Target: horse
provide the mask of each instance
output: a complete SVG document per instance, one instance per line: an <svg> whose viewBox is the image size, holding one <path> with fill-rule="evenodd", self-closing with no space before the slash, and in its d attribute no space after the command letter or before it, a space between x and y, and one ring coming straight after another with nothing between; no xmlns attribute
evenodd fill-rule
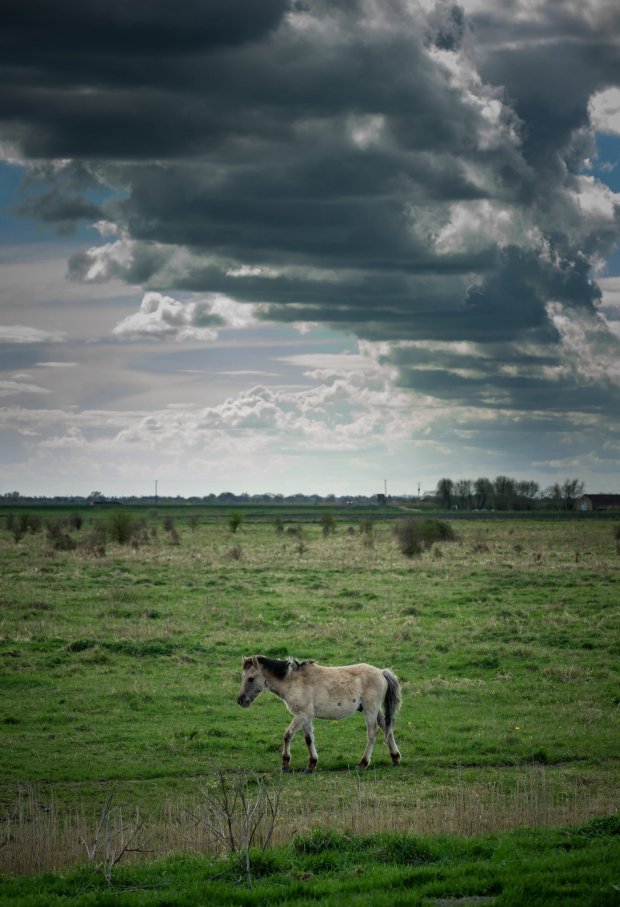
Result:
<svg viewBox="0 0 620 907"><path fill-rule="evenodd" d="M314 742L313 719L343 720L358 711L364 712L367 728L367 745L358 766L365 769L369 766L378 725L384 734L394 767L399 765L401 756L393 734L395 718L401 703L400 684L395 674L390 669L381 669L366 663L330 667L320 665L313 660L299 660L294 658L274 659L259 655L242 658L242 681L237 703L247 709L262 691L269 691L281 698L293 717L283 736L282 772L290 772L291 742L299 729L303 728L309 759L305 774L311 774L317 766L318 757Z"/></svg>

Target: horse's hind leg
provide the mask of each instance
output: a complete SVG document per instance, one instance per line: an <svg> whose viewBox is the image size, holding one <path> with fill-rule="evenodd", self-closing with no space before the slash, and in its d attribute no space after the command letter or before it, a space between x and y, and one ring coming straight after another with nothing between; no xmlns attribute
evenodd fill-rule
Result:
<svg viewBox="0 0 620 907"><path fill-rule="evenodd" d="M377 713L364 710L367 727L367 745L359 765L360 768L367 768L370 763L376 736L378 721L378 715Z"/></svg>
<svg viewBox="0 0 620 907"><path fill-rule="evenodd" d="M390 753L393 765L397 767L400 763L401 756L395 740L392 727L388 728L383 714L380 710L377 716L378 724L385 737Z"/></svg>
<svg viewBox="0 0 620 907"><path fill-rule="evenodd" d="M387 727L384 716L380 710L377 717L378 725L384 734L390 753L393 765L397 767L400 763L401 756L395 740L392 727Z"/></svg>

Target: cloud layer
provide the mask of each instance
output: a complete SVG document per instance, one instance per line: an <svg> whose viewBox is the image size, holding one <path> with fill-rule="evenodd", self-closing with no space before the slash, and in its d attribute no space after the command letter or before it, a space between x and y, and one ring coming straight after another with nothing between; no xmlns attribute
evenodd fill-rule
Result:
<svg viewBox="0 0 620 907"><path fill-rule="evenodd" d="M595 129L619 134L620 10L612 0L516 0L512 3L393 0L187 0L128 5L117 0L10 0L1 39L0 138L30 173L21 211L65 231L80 222L97 222L103 239L71 256L68 273L76 284L120 280L143 289L139 309L115 322L114 339L214 343L223 328L246 328L269 322L323 325L346 332L372 347L398 399L434 401L435 406L469 407L496 420L507 412L574 420L620 410L618 307L605 289L604 267L620 238L620 197L594 175ZM253 421L287 410L282 399L254 390L236 404ZM287 432L287 419L273 416L279 431ZM360 419L360 431L377 427Z"/></svg>

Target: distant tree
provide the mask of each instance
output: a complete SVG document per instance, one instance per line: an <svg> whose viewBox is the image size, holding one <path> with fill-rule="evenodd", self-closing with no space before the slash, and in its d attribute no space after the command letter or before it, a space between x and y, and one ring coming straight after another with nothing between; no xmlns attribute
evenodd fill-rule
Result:
<svg viewBox="0 0 620 907"><path fill-rule="evenodd" d="M448 508L451 506L453 489L454 484L452 480L448 478L443 478L437 483L436 494L440 501L442 506Z"/></svg>
<svg viewBox="0 0 620 907"><path fill-rule="evenodd" d="M572 510L574 507L576 499L582 495L585 487L583 482L575 478L576 479L566 479L561 488L562 507L566 510Z"/></svg>
<svg viewBox="0 0 620 907"><path fill-rule="evenodd" d="M467 479L460 479L454 484L453 493L454 499L458 502L458 506L462 509L471 509L473 500L473 484L471 480Z"/></svg>
<svg viewBox="0 0 620 907"><path fill-rule="evenodd" d="M506 476L498 476L494 481L493 486L494 490L495 506L497 510L508 510L514 507L516 495L516 483L514 479Z"/></svg>
<svg viewBox="0 0 620 907"><path fill-rule="evenodd" d="M545 490L544 495L548 505L553 509L561 509L562 505L562 486L558 483L554 483Z"/></svg>
<svg viewBox="0 0 620 907"><path fill-rule="evenodd" d="M518 481L515 488L517 500L516 506L520 509L524 509L528 510L533 508L539 495L539 484L533 481Z"/></svg>
<svg viewBox="0 0 620 907"><path fill-rule="evenodd" d="M320 523L322 528L323 536L327 537L335 532L336 524L334 516L331 512L327 511L321 515L320 519Z"/></svg>
<svg viewBox="0 0 620 907"><path fill-rule="evenodd" d="M485 509L492 506L493 502L493 483L487 478L481 477L476 479L474 484L475 506L479 509Z"/></svg>

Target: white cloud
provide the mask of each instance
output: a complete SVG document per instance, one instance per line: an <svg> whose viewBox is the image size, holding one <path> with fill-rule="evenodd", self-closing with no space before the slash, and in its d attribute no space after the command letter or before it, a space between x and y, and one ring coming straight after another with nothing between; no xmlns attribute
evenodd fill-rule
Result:
<svg viewBox="0 0 620 907"><path fill-rule="evenodd" d="M124 339L150 338L155 339L174 339L178 341L212 341L218 337L218 327L226 327L239 329L257 325L255 314L259 307L251 304L240 304L229 298L219 295L211 295L207 298L197 301L183 301L152 291L144 294L139 310L118 323L113 330L114 336Z"/></svg>
<svg viewBox="0 0 620 907"><path fill-rule="evenodd" d="M66 333L59 331L48 331L22 325L0 325L0 341L4 342L22 344L38 343L61 342L66 338Z"/></svg>
<svg viewBox="0 0 620 907"><path fill-rule="evenodd" d="M590 99L589 107L590 119L595 129L600 132L610 134L620 135L620 88L616 87L612 87L596 94Z"/></svg>
<svg viewBox="0 0 620 907"><path fill-rule="evenodd" d="M609 320L604 311L600 309L593 315L586 312L567 311L560 303L555 302L548 305L547 309L550 320L560 335L562 348L561 364L558 370L558 376L567 373L572 373L580 379L590 382L607 382L620 385L620 359L618 355L618 322L614 323Z"/></svg>
<svg viewBox="0 0 620 907"><path fill-rule="evenodd" d="M34 365L39 368L57 368L62 369L69 368L73 368L78 366L78 362L62 362L48 361L46 362L38 362Z"/></svg>
<svg viewBox="0 0 620 907"><path fill-rule="evenodd" d="M449 222L438 233L436 241L437 251L443 254L478 251L495 243L504 246L514 240L516 234L515 223L515 210L486 200L471 202L459 202L450 206ZM521 238L524 233L520 230Z"/></svg>
<svg viewBox="0 0 620 907"><path fill-rule="evenodd" d="M24 394L49 394L50 391L37 385L28 383L22 380L22 376L15 376L14 380L0 380L0 397L14 396Z"/></svg>

